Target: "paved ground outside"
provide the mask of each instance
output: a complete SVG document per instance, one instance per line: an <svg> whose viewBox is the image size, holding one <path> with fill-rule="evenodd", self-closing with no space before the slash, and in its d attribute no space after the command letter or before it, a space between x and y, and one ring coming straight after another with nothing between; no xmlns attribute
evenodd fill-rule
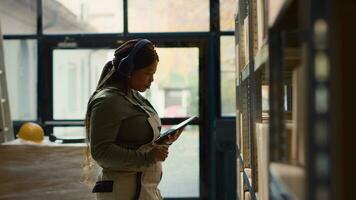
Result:
<svg viewBox="0 0 356 200"><path fill-rule="evenodd" d="M170 147L169 152L169 156L163 164L163 175L162 180L159 186L163 197L199 197L199 133L197 128L187 127L187 130L185 130L177 141Z"/></svg>

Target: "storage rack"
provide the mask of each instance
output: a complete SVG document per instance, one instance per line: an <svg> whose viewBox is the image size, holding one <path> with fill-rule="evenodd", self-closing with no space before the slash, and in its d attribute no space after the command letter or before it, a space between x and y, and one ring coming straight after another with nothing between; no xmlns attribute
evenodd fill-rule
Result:
<svg viewBox="0 0 356 200"><path fill-rule="evenodd" d="M335 148L330 140L333 136L331 130L336 130L335 109L333 95L333 84L337 79L331 51L330 24L334 22L330 16L334 4L332 0L325 1L321 0L239 0L236 18L236 47L237 51L236 74L237 108L236 115L236 129L238 156L237 176L238 182L237 192L239 199L292 199L296 197L300 199L336 199L337 194L333 184L334 178L330 170L335 168L333 164ZM264 173L258 165L261 157L258 158L258 136L256 128L256 124L264 124L268 125L267 134L268 140L264 141L268 146L268 171L267 176L260 176ZM298 184L300 194L295 194L283 178L279 178L273 169L274 165L296 169L300 172L302 181ZM269 87L269 108L267 114L262 106L263 96L262 87ZM261 194L263 190L258 183L268 178L268 194ZM290 142L292 137L296 137L298 147L293 153L298 155L291 159L291 150L294 145ZM262 7L263 13L260 13Z"/></svg>

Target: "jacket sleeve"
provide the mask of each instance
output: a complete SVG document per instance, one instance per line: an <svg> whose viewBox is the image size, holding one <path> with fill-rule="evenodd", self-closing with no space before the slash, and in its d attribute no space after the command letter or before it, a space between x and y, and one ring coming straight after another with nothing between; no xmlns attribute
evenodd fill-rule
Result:
<svg viewBox="0 0 356 200"><path fill-rule="evenodd" d="M90 139L91 153L93 158L101 167L115 170L126 171L144 171L148 167L155 163L151 154L147 152L145 153L130 149L127 149L116 144L116 137L125 114L125 110L122 109L124 105L120 105L120 100L118 103L117 98L100 97L93 102L91 111L90 122Z"/></svg>

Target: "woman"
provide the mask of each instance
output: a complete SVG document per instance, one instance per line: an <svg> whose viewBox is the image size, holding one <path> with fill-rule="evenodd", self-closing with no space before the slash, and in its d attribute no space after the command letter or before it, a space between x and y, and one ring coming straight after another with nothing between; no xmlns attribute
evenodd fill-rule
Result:
<svg viewBox="0 0 356 200"><path fill-rule="evenodd" d="M97 199L110 199L131 200L135 199L144 200L158 200L162 199L158 186L162 176L162 169L161 162L167 158L168 154L168 145L175 141L179 136L181 131L165 141L165 145L158 145L154 143L160 132L161 124L159 116L148 100L147 100L137 92L143 92L148 89L153 81L153 77L156 71L159 59L152 43L146 39L134 39L126 42L115 51L114 58L105 65L96 90L89 100L87 110L85 123L89 141L90 141L90 152L92 157L102 169L97 181L92 191L97 194Z"/></svg>

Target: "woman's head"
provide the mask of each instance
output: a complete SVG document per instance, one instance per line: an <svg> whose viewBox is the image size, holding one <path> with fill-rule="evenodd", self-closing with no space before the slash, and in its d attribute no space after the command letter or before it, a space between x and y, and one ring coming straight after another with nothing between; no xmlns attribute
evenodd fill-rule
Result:
<svg viewBox="0 0 356 200"><path fill-rule="evenodd" d="M101 75L97 89L101 89L107 85L114 84L118 82L126 87L140 91L145 91L153 80L153 74L155 73L157 65L159 59L153 44L149 40L145 39L134 39L126 42L117 48L115 51L113 60L108 62L105 66Z"/></svg>
<svg viewBox="0 0 356 200"><path fill-rule="evenodd" d="M157 69L158 60L157 62L157 60L145 67L134 71L130 77L128 79L127 84L129 88L142 92L143 92L147 89L149 89L151 84L154 80L154 78L153 77Z"/></svg>

